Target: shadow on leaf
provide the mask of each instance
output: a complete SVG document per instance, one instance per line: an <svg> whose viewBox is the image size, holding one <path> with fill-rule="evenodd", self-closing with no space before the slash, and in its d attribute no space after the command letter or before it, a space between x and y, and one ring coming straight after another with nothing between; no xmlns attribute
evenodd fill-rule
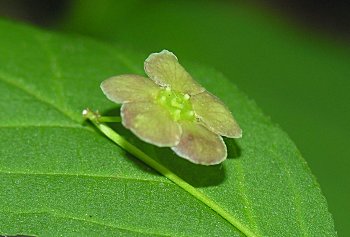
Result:
<svg viewBox="0 0 350 237"><path fill-rule="evenodd" d="M227 154L227 159L239 159L237 158L241 157L241 150L240 148L234 139L225 137L224 140L225 143L227 147L227 151L228 155Z"/></svg>

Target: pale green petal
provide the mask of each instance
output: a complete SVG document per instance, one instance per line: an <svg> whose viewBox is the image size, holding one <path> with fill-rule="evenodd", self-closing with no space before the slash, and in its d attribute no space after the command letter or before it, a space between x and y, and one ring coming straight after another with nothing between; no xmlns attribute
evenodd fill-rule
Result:
<svg viewBox="0 0 350 237"><path fill-rule="evenodd" d="M151 80L147 78L141 76L135 75L121 75L119 76L112 77L103 81L100 86L103 92L107 97L107 98L116 103L132 102L139 101L149 101L154 99L161 88Z"/></svg>
<svg viewBox="0 0 350 237"><path fill-rule="evenodd" d="M198 94L191 97L191 101L194 111L196 115L203 123L207 128L214 132L223 136L234 138L240 138L242 135L242 131L230 112L226 106L216 97L212 95L207 92L202 93Z"/></svg>
<svg viewBox="0 0 350 237"><path fill-rule="evenodd" d="M149 77L153 80L158 84L162 86L167 86L176 91L189 94L196 94L204 91L205 89L202 87L195 81L192 78L186 71L179 63L175 55L167 50L164 50L159 53L154 53L149 56L145 61L145 71Z"/></svg>
<svg viewBox="0 0 350 237"><path fill-rule="evenodd" d="M132 131L136 135L141 139L149 143L151 143L160 147L169 147L177 145L180 139L181 135L181 129L180 125L172 120L169 113L162 107L160 105L148 102L137 102L133 103L129 103L123 104L121 108L121 112L122 122L124 126Z"/></svg>
<svg viewBox="0 0 350 237"><path fill-rule="evenodd" d="M207 165L211 165L218 164L225 160L227 156L227 151L225 143L223 141L222 137L210 131L206 128L200 124L195 122L181 122L182 134L181 139L178 145L171 148L178 155L194 163L198 164Z"/></svg>

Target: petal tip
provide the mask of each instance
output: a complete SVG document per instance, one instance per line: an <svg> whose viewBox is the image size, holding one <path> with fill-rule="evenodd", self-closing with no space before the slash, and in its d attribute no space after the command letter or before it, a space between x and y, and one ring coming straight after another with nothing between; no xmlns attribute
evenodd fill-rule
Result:
<svg viewBox="0 0 350 237"><path fill-rule="evenodd" d="M115 93L111 85L111 81L115 79L117 77L112 77L107 79L106 79L100 83L100 87L104 95L110 100L118 104L121 104L122 102L122 100L121 100L115 96Z"/></svg>
<svg viewBox="0 0 350 237"><path fill-rule="evenodd" d="M203 165L215 165L220 163L224 161L227 157L227 149L226 145L223 140L222 137L210 131L206 128L200 124L196 125L188 122L181 123L182 131L182 136L180 141L178 145L171 148L177 155L193 163Z"/></svg>
<svg viewBox="0 0 350 237"><path fill-rule="evenodd" d="M163 56L169 56L173 57L177 60L178 60L175 54L170 51L166 49L163 49L163 50L157 53L151 53L147 58L146 57L145 64L148 63L154 59L156 57L165 55Z"/></svg>
<svg viewBox="0 0 350 237"><path fill-rule="evenodd" d="M204 160L196 159L187 154L183 153L179 148L178 150L176 146L171 147L171 149L179 156L195 164L209 166L213 165L217 165L221 163L226 160L227 156L227 149L225 149L225 152L223 156L221 157L216 158L209 160Z"/></svg>
<svg viewBox="0 0 350 237"><path fill-rule="evenodd" d="M238 127L239 128L235 128L230 135L226 137L235 138L242 138L243 133L242 129Z"/></svg>
<svg viewBox="0 0 350 237"><path fill-rule="evenodd" d="M100 83L100 86L101 90L105 93L106 82L108 79L105 80Z"/></svg>

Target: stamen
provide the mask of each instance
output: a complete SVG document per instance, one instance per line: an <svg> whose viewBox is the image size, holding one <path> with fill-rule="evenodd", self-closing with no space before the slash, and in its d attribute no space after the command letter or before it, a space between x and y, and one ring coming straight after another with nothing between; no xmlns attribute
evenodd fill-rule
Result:
<svg viewBox="0 0 350 237"><path fill-rule="evenodd" d="M192 107L189 94L182 93L174 91L169 87L164 87L164 89L160 91L160 92L157 99L158 103L168 110L171 115L172 119L175 121L184 120L193 121L196 119L194 115L194 111L192 111Z"/></svg>
<svg viewBox="0 0 350 237"><path fill-rule="evenodd" d="M174 111L174 115L175 121L179 120L180 118L181 112L182 111L178 109Z"/></svg>
<svg viewBox="0 0 350 237"><path fill-rule="evenodd" d="M182 109L184 106L183 104L179 103L178 102L176 98L173 98L171 101L171 105L174 107Z"/></svg>

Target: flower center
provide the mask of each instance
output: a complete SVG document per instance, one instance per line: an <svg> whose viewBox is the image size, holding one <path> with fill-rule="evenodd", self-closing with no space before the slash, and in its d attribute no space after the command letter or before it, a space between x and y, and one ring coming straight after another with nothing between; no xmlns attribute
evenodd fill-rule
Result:
<svg viewBox="0 0 350 237"><path fill-rule="evenodd" d="M173 91L168 87L165 87L167 88L161 90L158 95L157 98L157 102L161 105L165 107L169 112L174 121L184 120L193 121L195 120L195 116L190 99L190 95L179 92Z"/></svg>

